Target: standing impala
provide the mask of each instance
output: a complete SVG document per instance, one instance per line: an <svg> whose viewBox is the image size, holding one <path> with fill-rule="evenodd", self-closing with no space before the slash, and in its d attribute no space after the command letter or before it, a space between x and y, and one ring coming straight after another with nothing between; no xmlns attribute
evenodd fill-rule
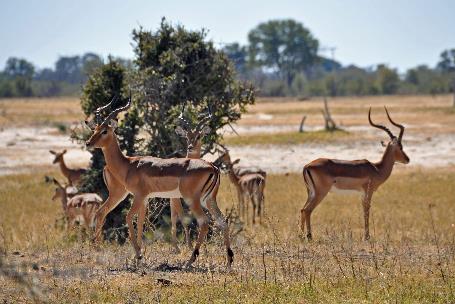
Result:
<svg viewBox="0 0 455 304"><path fill-rule="evenodd" d="M405 129L404 126L396 123L392 120L386 108L385 109L388 119L392 124L400 129L399 137L395 137L387 127L373 123L371 119L371 106L368 113L368 118L370 125L386 132L390 138L382 158L379 162L373 163L367 160L359 160L349 161L321 158L315 160L304 166L303 173L305 184L307 188L308 198L301 212L301 229L303 233L305 222L307 229L307 238L310 240L312 238L310 221L311 213L330 191L355 191L361 193L364 214L365 240L369 240L369 213L371 200L373 193L390 177L395 162L400 162L405 164L409 163L409 158L403 150L402 141L402 137Z"/></svg>
<svg viewBox="0 0 455 304"><path fill-rule="evenodd" d="M61 152L56 152L52 150L48 151L55 156L54 161L53 159L53 164L59 163L62 174L68 179L69 185L77 185L80 181L81 177L86 171L87 170L79 168L77 169L71 169L67 167L65 162L64 159L64 153L65 155L67 151L66 149Z"/></svg>
<svg viewBox="0 0 455 304"><path fill-rule="evenodd" d="M199 159L201 156L201 151L202 139L205 135L209 134L211 130L209 126L203 126L210 120L210 116L207 116L200 120L196 127L192 130L190 123L183 118L183 112L179 119L182 126L178 126L175 130L178 135L186 139L187 145L187 151L186 158L195 159ZM179 219L182 224L185 236L185 240L189 248L191 248L191 242L188 227L184 220L184 210L180 198L170 198L171 218L171 226L172 242L176 252L179 252L176 233L177 221Z"/></svg>
<svg viewBox="0 0 455 304"><path fill-rule="evenodd" d="M120 112L128 109L130 102L125 106L117 109L110 113L104 121L94 127L93 134L86 143L87 147L101 148L105 157L106 165L104 172L105 179L110 195L97 212L96 217L96 225L95 240L100 241L101 231L107 214L112 210L130 193L135 197L126 218L128 226L130 240L134 248L137 260L142 258L141 250L143 229L148 199L152 197L169 198L183 198L196 218L200 228L196 244L191 257L187 262L187 266L191 265L196 259L199 254L199 250L207 234L208 228L208 219L201 206L201 201L207 205L209 211L216 221L217 226L224 232L224 242L226 247L228 268L232 264L234 255L230 247L228 225L217 205L216 198L219 186L220 178L219 170L210 163L200 159L179 158L165 159L150 156L140 157L133 157L125 156L120 149L118 141L114 132L115 124L113 120ZM134 230L133 218L137 214L137 234Z"/></svg>
<svg viewBox="0 0 455 304"><path fill-rule="evenodd" d="M236 188L239 202L239 211L248 224L248 210L249 203L245 203L245 197L249 198L253 207L253 212L252 223L255 224L256 210L261 224L264 207L264 193L266 173L259 169L252 169L244 168L241 176L240 174L241 170L237 170L233 167L241 160L239 158L232 162L228 150L222 146L224 151L219 151L223 154L218 158L227 168L228 175L231 181Z"/></svg>

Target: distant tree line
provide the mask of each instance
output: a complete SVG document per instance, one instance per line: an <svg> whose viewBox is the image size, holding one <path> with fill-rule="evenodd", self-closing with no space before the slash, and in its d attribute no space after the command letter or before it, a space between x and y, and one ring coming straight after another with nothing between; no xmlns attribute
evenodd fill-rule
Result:
<svg viewBox="0 0 455 304"><path fill-rule="evenodd" d="M303 24L291 19L273 20L260 24L249 32L247 46L236 43L227 44L222 49L235 66L239 80L250 80L258 90L260 96L296 96L300 97L325 96L411 94L440 94L454 92L455 84L455 49L446 50L441 53L438 64L434 67L423 65L412 68L400 75L397 70L384 64L364 68L352 65L344 66L332 58L328 58L320 55L322 49L318 40ZM9 58L3 71L0 71L0 97L31 96L51 96L79 94L83 85L94 70L103 64L103 59L96 54L88 53L81 56L59 57L53 69L47 68L38 71L31 62L18 58ZM126 67L131 69L132 61L118 59Z"/></svg>
<svg viewBox="0 0 455 304"><path fill-rule="evenodd" d="M243 46L237 43L225 45L223 50L234 63L239 78L251 80L259 91L259 95L266 96L317 96L324 95L328 96L410 94L437 94L453 92L455 84L455 49L442 51L439 62L434 68L423 65L410 69L403 75L399 75L397 70L383 64L368 68L363 68L352 65L344 66L332 59L319 55L320 49L319 42L304 25L292 19L286 20L273 20L260 24L248 33L248 44Z"/></svg>
<svg viewBox="0 0 455 304"><path fill-rule="evenodd" d="M59 57L55 64L54 68L46 68L39 70L30 62L22 58L11 57L7 61L4 68L0 73L0 98L5 97L27 97L36 96L40 97L78 95L91 73L103 65L103 58L96 54L92 53L86 53L81 56L63 56ZM130 64L129 60L117 59L127 68Z"/></svg>

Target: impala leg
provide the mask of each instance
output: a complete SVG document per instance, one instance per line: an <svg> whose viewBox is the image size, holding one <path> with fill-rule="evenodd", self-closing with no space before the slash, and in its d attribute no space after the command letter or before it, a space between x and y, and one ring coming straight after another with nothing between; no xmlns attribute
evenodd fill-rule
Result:
<svg viewBox="0 0 455 304"><path fill-rule="evenodd" d="M210 213L213 217L217 226L223 233L224 239L224 243L226 248L227 254L227 262L228 268L230 268L233 262L234 254L230 247L230 243L229 228L227 223L224 217L217 204L216 200L212 198L208 198L207 205L208 208Z"/></svg>
<svg viewBox="0 0 455 304"><path fill-rule="evenodd" d="M145 198L135 194L132 205L126 217L126 220L128 225L129 235L130 241L135 251L136 258L141 259L142 257L140 244L142 240L139 243L137 239L138 237L142 239L142 235L137 235L134 230L133 219L134 215L138 214L138 220L137 224L138 228L137 234L140 228L142 232L143 219L141 222L139 217L141 217L140 213L141 208L145 208L144 203L143 204Z"/></svg>
<svg viewBox="0 0 455 304"><path fill-rule="evenodd" d="M101 239L102 228L104 224L106 216L126 197L127 193L125 190L124 192L120 192L110 193L108 198L103 204L97 211L95 215L96 226L95 231L94 237L93 241L99 242Z"/></svg>
<svg viewBox="0 0 455 304"><path fill-rule="evenodd" d="M191 264L195 261L199 254L199 250L201 246L205 239L208 232L208 219L203 210L200 204L200 200L198 199L192 202L189 206L191 211L196 218L198 223L199 229L198 237L196 243L196 244L191 257L187 263L187 267L193 265Z"/></svg>
<svg viewBox="0 0 455 304"><path fill-rule="evenodd" d="M252 203L253 208L253 212L252 223L254 226L255 222L256 206L255 195L257 195L253 193L251 194L250 195L250 199Z"/></svg>
<svg viewBox="0 0 455 304"><path fill-rule="evenodd" d="M249 208L250 202L249 204L250 196L249 194L245 194L244 204L245 206L246 211L245 218L246 223L249 224Z"/></svg>
<svg viewBox="0 0 455 304"><path fill-rule="evenodd" d="M307 233L307 238L308 240L312 240L311 219L311 214L313 211L326 195L328 191L324 191L324 193L316 193L313 195L309 195L309 196L306 203L301 211L301 228L303 233L304 231L304 226L306 223Z"/></svg>
<svg viewBox="0 0 455 304"><path fill-rule="evenodd" d="M177 244L177 235L176 237L177 229L177 221L179 217L179 212L178 208L180 207L181 209L181 205L177 198L172 198L171 200L170 198L171 218L171 234L172 242L174 249L176 253L180 252L180 251Z"/></svg>
<svg viewBox="0 0 455 304"><path fill-rule="evenodd" d="M146 198L145 200L143 200L141 204L140 203L138 208L137 227L137 241L139 249L141 249L142 248L143 232L145 218L147 213L146 202L148 202ZM142 255L139 256L142 257Z"/></svg>
<svg viewBox="0 0 455 304"><path fill-rule="evenodd" d="M243 194L240 189L237 189L238 201L238 209L239 215L242 219L244 216L244 201Z"/></svg>
<svg viewBox="0 0 455 304"><path fill-rule="evenodd" d="M364 230L365 228L364 234L364 238L365 240L369 240L370 239L369 228L369 213L371 204L371 200L372 194L370 193L366 193L363 198L362 201L363 208L364 214Z"/></svg>

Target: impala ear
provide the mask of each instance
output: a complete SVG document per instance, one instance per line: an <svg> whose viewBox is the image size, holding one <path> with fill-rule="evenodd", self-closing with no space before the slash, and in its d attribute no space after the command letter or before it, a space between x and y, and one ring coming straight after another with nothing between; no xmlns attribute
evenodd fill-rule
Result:
<svg viewBox="0 0 455 304"><path fill-rule="evenodd" d="M207 135L211 132L211 128L209 126L205 126L201 131L202 132L200 132L202 136L206 136Z"/></svg>
<svg viewBox="0 0 455 304"><path fill-rule="evenodd" d="M238 164L240 161L240 159L237 159L233 161L232 164L233 165Z"/></svg>
<svg viewBox="0 0 455 304"><path fill-rule="evenodd" d="M65 148L62 153L63 154L67 153L67 150Z"/></svg>
<svg viewBox="0 0 455 304"><path fill-rule="evenodd" d="M186 137L187 136L187 132L180 126L177 126L175 129L176 134L182 137Z"/></svg>
<svg viewBox="0 0 455 304"><path fill-rule="evenodd" d="M51 150L49 150L50 153L54 155L58 154L54 151L52 150Z"/></svg>

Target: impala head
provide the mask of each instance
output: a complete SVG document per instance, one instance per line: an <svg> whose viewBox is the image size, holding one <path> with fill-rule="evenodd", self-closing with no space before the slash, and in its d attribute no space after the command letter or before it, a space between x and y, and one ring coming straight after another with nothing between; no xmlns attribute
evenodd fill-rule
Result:
<svg viewBox="0 0 455 304"><path fill-rule="evenodd" d="M410 160L406 153L404 152L402 143L402 139L405 128L403 125L397 123L392 120L386 107L384 107L389 120L392 124L400 129L400 132L397 138L387 127L373 123L371 119L371 107L370 107L368 115L369 122L371 126L382 130L386 132L389 136L390 140L386 146L391 149L392 149L395 161L395 162L399 162L404 164L408 164Z"/></svg>
<svg viewBox="0 0 455 304"><path fill-rule="evenodd" d="M186 139L187 145L187 155L191 158L200 157L202 142L202 138L207 135L211 133L211 128L206 124L210 121L211 117L210 115L206 116L200 120L196 127L193 129L188 121L183 118L183 113L179 116L180 125L176 127L175 132L180 136Z"/></svg>
<svg viewBox="0 0 455 304"><path fill-rule="evenodd" d="M113 111L107 116L103 122L98 123L94 126L92 126L86 121L87 126L91 128L93 132L92 136L86 141L87 148L102 148L108 146L115 138L114 130L117 126L117 123L115 119L119 113L128 109L131 103L131 98L126 105L122 107L118 108ZM109 104L96 110L96 117L99 117L99 112L103 109L110 105L115 99L115 97Z"/></svg>
<svg viewBox="0 0 455 304"><path fill-rule="evenodd" d="M240 159L235 159L237 160L232 161L230 156L229 151L226 147L220 144L218 144L221 148L222 149L217 149L218 152L221 153L221 154L214 163L216 164L220 163L220 165L223 165L227 170L231 171L233 170L233 166L239 163L240 161Z"/></svg>
<svg viewBox="0 0 455 304"><path fill-rule="evenodd" d="M53 164L57 163L63 160L63 156L67 151L66 149L61 152L57 152L52 150L48 151L55 156L53 162Z"/></svg>

